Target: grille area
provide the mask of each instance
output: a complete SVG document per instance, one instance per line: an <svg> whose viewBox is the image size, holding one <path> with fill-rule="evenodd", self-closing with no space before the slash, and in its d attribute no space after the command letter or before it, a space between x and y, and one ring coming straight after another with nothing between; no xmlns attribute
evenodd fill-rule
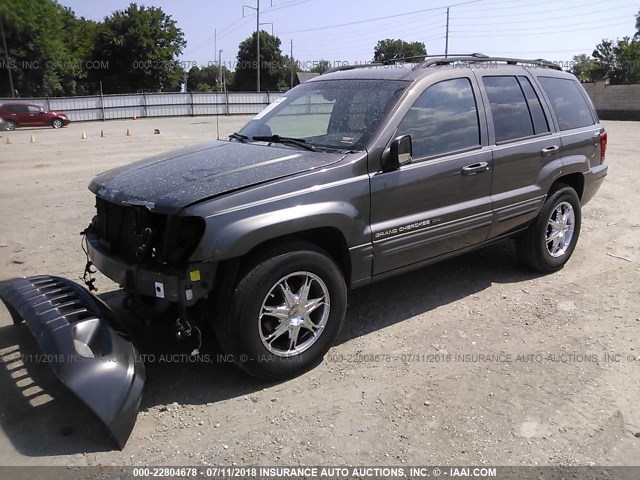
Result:
<svg viewBox="0 0 640 480"><path fill-rule="evenodd" d="M94 223L94 227L104 246L111 252L132 263L142 263L148 257L152 257L155 249L159 246L158 242L163 236L166 223L166 216L151 213L146 208L137 206L123 206L106 201L98 197L96 201L97 214Z"/></svg>
<svg viewBox="0 0 640 480"><path fill-rule="evenodd" d="M92 226L107 251L131 263L146 263L178 265L186 262L204 233L204 221L196 217L170 216L150 212L147 208L140 206L124 206L106 201L100 197L96 197L96 206L97 214L93 221Z"/></svg>

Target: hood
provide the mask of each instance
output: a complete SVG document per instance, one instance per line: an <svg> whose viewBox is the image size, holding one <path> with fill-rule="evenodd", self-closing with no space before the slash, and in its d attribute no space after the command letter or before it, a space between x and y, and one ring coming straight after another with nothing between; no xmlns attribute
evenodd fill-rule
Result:
<svg viewBox="0 0 640 480"><path fill-rule="evenodd" d="M98 196L111 202L127 205L143 205L155 212L172 214L191 204L225 193L310 170L325 167L344 158L345 154L338 152L312 152L284 147L221 141L214 141L161 154L102 173L92 180L88 188Z"/></svg>

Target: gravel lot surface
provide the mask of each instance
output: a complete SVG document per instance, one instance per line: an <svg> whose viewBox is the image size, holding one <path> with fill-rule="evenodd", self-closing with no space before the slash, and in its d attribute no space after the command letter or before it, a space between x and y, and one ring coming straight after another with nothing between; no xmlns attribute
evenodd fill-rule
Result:
<svg viewBox="0 0 640 480"><path fill-rule="evenodd" d="M640 122L604 122L609 133L609 176L595 199L585 207L579 245L565 269L544 277L524 270L509 242L351 292L345 327L338 342L321 365L299 378L276 384L257 382L216 358L215 340L207 337L203 351L210 355L212 363L160 362L161 355L189 354L194 344L174 344L172 329L157 327L146 330L145 353L154 353L158 361L147 365L147 382L137 423L123 452L115 449L102 425L54 379L47 367L4 361L0 367L0 465L343 465L487 464L492 465L640 465L640 188ZM215 117L152 119L73 124L63 130L29 129L0 133L0 278L47 273L78 279L85 267L78 234L93 216L94 199L85 186L99 172L159 152L216 138ZM6 310L0 306L0 355L38 351L25 326L14 327ZM105 277L97 275L101 295L116 308L121 297ZM220 118L221 136L239 129L248 117Z"/></svg>

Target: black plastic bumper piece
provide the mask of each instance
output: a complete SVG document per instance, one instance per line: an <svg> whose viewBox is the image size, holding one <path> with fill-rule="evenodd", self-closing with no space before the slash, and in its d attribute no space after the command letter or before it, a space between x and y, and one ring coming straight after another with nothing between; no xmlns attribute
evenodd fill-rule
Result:
<svg viewBox="0 0 640 480"><path fill-rule="evenodd" d="M145 379L145 368L140 356L122 328L118 326L112 312L106 304L74 282L63 278L51 276L34 276L0 282L0 297L7 306L16 325L24 321L40 346L48 363L61 382L92 410L106 426L120 449L126 444L136 420Z"/></svg>

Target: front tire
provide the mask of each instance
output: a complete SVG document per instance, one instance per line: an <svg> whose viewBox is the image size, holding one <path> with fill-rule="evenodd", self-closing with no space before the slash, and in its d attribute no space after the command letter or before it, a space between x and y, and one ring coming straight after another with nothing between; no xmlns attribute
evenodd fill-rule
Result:
<svg viewBox="0 0 640 480"><path fill-rule="evenodd" d="M52 119L51 125L54 129L58 129L62 127L63 125L63 124L62 120L58 119L54 119L53 121Z"/></svg>
<svg viewBox="0 0 640 480"><path fill-rule="evenodd" d="M520 257L529 268L544 273L549 273L561 270L571 256L577 243L581 226L581 212L580 199L573 188L563 185L550 194L538 215L531 225L516 240L516 246Z"/></svg>
<svg viewBox="0 0 640 480"><path fill-rule="evenodd" d="M346 311L346 286L341 270L328 254L311 244L301 242L273 249L260 256L242 276L233 293L227 314L215 324L220 344L225 353L231 355L236 365L251 375L264 380L279 380L295 376L318 364L333 344L341 329Z"/></svg>

